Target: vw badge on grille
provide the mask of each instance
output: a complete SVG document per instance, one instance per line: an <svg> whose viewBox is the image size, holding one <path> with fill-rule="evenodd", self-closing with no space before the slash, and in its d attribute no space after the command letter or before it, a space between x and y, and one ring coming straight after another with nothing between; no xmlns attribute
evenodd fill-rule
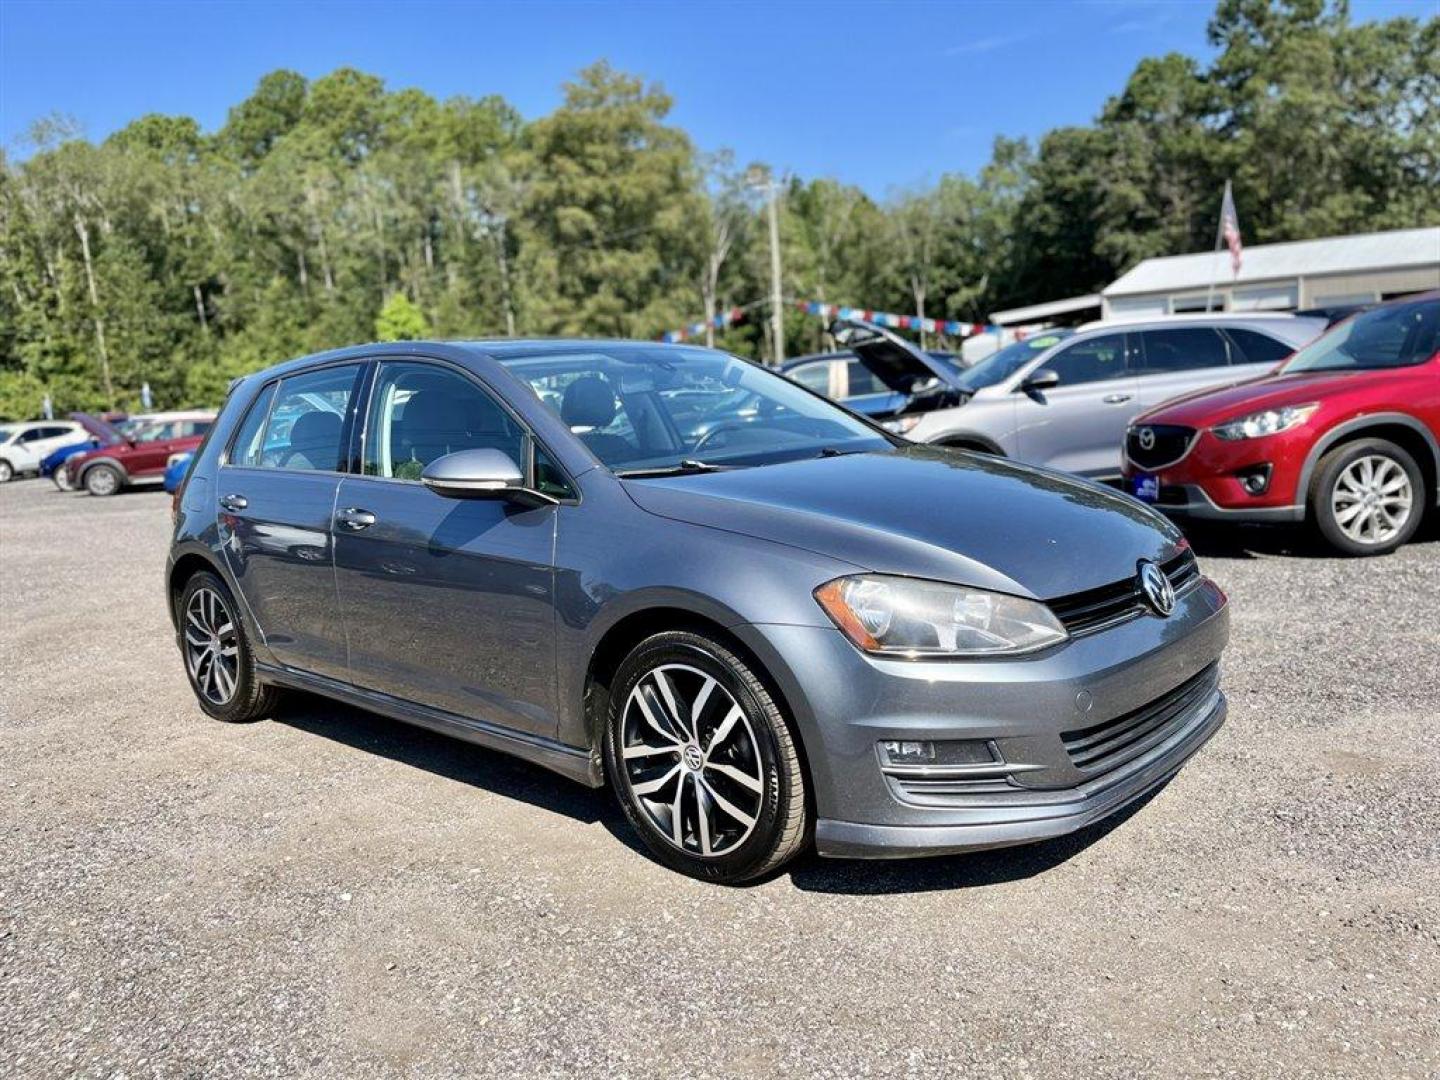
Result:
<svg viewBox="0 0 1440 1080"><path fill-rule="evenodd" d="M1171 614L1175 605L1175 594L1173 586L1161 568L1156 564L1148 560L1142 560L1139 565L1139 585L1146 599L1158 615L1165 617Z"/></svg>
<svg viewBox="0 0 1440 1080"><path fill-rule="evenodd" d="M1145 426L1138 429L1137 437L1139 446L1142 450L1149 451L1154 449L1156 442L1156 436L1154 431L1150 426Z"/></svg>

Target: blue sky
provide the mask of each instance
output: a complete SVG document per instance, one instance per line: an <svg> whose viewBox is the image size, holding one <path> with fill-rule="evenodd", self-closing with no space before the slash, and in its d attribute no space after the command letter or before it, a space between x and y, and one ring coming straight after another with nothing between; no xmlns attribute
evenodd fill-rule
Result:
<svg viewBox="0 0 1440 1080"><path fill-rule="evenodd" d="M0 145L23 157L23 133L35 118L54 112L71 115L97 140L144 112L187 113L212 131L267 71L286 66L313 78L345 64L378 74L393 88L417 86L438 97L500 93L531 118L559 104L563 80L598 58L663 84L677 102L672 116L704 150L731 147L741 161L763 160L808 177L829 176L861 185L877 197L954 171L973 172L986 161L995 134L1038 136L1053 126L1088 122L1144 56L1179 50L1204 59L1211 0L1027 0L913 3L619 3L337 2L212 0L208 3L0 0ZM1358 0L1352 5L1356 19L1434 14L1437 0Z"/></svg>

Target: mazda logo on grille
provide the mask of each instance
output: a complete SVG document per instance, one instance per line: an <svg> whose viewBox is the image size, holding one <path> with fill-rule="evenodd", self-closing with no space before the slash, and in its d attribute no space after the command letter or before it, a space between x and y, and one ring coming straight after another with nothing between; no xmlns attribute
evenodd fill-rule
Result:
<svg viewBox="0 0 1440 1080"><path fill-rule="evenodd" d="M1139 566L1139 586L1147 601L1158 615L1165 617L1171 614L1175 605L1175 592L1172 584L1161 568L1153 562L1143 559Z"/></svg>
<svg viewBox="0 0 1440 1080"><path fill-rule="evenodd" d="M1156 436L1154 430L1149 426L1138 428L1137 438L1138 444L1141 449L1147 451L1154 449L1156 442Z"/></svg>

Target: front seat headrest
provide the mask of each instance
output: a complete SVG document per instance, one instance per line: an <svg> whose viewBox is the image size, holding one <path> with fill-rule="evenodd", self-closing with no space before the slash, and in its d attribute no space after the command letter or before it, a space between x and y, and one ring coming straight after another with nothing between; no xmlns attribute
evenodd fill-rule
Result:
<svg viewBox="0 0 1440 1080"><path fill-rule="evenodd" d="M610 385L604 378L597 376L585 376L570 384L565 390L561 408L562 419L570 427L602 428L614 420L618 407L614 393Z"/></svg>

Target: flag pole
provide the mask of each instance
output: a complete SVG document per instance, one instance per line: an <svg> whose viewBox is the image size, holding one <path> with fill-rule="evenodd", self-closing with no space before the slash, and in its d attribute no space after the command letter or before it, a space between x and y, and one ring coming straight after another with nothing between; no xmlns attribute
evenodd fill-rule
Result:
<svg viewBox="0 0 1440 1080"><path fill-rule="evenodd" d="M1209 315L1213 300L1213 295L1218 274L1218 264L1214 261L1219 254L1223 243L1224 219L1224 208L1231 195L1231 181L1227 179L1222 200L1221 212L1218 217L1216 237L1212 253L1212 271L1207 292L1205 312Z"/></svg>

